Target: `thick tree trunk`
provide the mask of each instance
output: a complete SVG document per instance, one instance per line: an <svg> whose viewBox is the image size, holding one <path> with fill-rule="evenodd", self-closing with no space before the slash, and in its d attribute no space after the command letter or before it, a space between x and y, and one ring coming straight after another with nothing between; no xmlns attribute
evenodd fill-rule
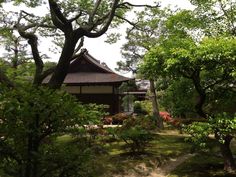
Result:
<svg viewBox="0 0 236 177"><path fill-rule="evenodd" d="M203 109L204 104L206 100L206 95L205 91L202 87L200 80L200 71L196 70L192 76L192 80L196 90L198 92L199 96L197 102L195 106L195 111L196 109L197 114L204 118L207 118L207 115Z"/></svg>
<svg viewBox="0 0 236 177"><path fill-rule="evenodd" d="M150 86L151 98L153 110L153 116L155 120L155 122L157 125L159 129L164 129L163 121L161 117L160 117L158 104L157 99L155 88L154 81L152 80L150 80Z"/></svg>
<svg viewBox="0 0 236 177"><path fill-rule="evenodd" d="M206 94L203 92L199 93L199 94L197 102L195 106L195 111L196 109L197 114L204 118L207 118L207 116L204 110L203 111L203 106L205 102L206 98Z"/></svg>
<svg viewBox="0 0 236 177"><path fill-rule="evenodd" d="M63 47L61 56L53 74L48 84L49 87L53 89L59 89L63 83L64 80L67 74L69 67L71 59L73 55L75 49L76 43L78 40L74 37L73 33L70 35L69 35L66 37L64 47Z"/></svg>
<svg viewBox="0 0 236 177"><path fill-rule="evenodd" d="M223 156L224 162L224 170L228 172L235 172L236 168L235 160L234 160L232 152L230 146L231 141L233 137L229 135L228 135L223 138L224 142L225 143L219 143L220 148L222 156ZM219 135L218 137L216 132L216 138L219 142Z"/></svg>

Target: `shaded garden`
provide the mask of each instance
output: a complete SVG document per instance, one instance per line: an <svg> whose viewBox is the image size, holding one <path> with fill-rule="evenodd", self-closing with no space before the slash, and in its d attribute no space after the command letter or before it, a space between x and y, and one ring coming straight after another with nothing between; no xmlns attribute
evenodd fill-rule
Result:
<svg viewBox="0 0 236 177"><path fill-rule="evenodd" d="M16 1L0 1L1 14L0 33L1 44L5 49L6 55L2 56L0 62L0 177L57 177L142 176L161 175L163 170L163 175L176 176L235 176L236 167L234 155L236 151L235 135L236 125L235 109L236 101L236 55L235 24L236 3L232 1L211 1L193 0L189 1L195 6L192 10L166 8L162 8L160 3L152 4L135 4L119 0L101 1L68 0L64 1L37 1L20 0ZM63 91L63 82L67 74L70 63L74 58L80 54L80 50L86 38L96 38L106 33L110 27L116 30L108 36L107 42L113 43L117 41L120 35L116 28L125 22L132 26L126 30L126 42L122 48L122 54L126 60L118 62L117 70L133 72L136 77L149 80L150 84L150 90L145 101L135 102L133 114L127 114L123 113L112 116L112 122L120 125L111 126L105 125L105 105L83 104L73 96ZM42 38L50 38L55 45L53 50L59 51L58 62L45 62L49 57L39 51ZM44 5L48 5L47 13L38 15L22 10L18 12L8 12L4 10L4 4L14 2L17 7L23 4L32 11ZM48 75L52 75L47 85L43 81ZM173 159L177 161L182 159L180 164L173 166ZM135 18L129 19L129 13L133 13ZM173 167L168 169L168 165Z"/></svg>

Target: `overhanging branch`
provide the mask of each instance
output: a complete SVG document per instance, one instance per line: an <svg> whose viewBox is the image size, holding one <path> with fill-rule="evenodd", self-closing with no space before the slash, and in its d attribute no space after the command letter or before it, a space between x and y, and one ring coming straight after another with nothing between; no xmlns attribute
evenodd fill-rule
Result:
<svg viewBox="0 0 236 177"><path fill-rule="evenodd" d="M88 19L89 23L92 23L94 19L94 17L98 9L99 5L100 5L102 0L97 0L96 2L93 10L89 17L89 21Z"/></svg>
<svg viewBox="0 0 236 177"><path fill-rule="evenodd" d="M28 40L28 42L31 47L31 49L32 53L36 68L35 73L34 80L34 84L38 85L42 83L39 82L40 75L41 75L43 70L44 64L38 50L38 45L37 40L38 40L36 35L32 33L28 33L24 31L19 27L18 26L18 31L20 35L24 38Z"/></svg>
<svg viewBox="0 0 236 177"><path fill-rule="evenodd" d="M137 4L133 4L128 2L124 2L120 4L119 3L119 7L129 7L127 6L134 7L140 7L155 8L159 8L160 6L160 4L159 3L155 5L154 6L145 4L141 5Z"/></svg>
<svg viewBox="0 0 236 177"><path fill-rule="evenodd" d="M66 19L64 15L62 13L60 9L58 4L53 0L48 0L51 14L52 21L55 26L64 32L68 31L68 30L72 31L72 26L70 21Z"/></svg>
<svg viewBox="0 0 236 177"><path fill-rule="evenodd" d="M128 23L134 27L138 29L139 29L138 24L137 26L138 23L131 22L131 21L119 15L116 15L114 16Z"/></svg>
<svg viewBox="0 0 236 177"><path fill-rule="evenodd" d="M115 15L116 9L118 8L118 4L119 0L114 0L114 2L113 3L108 17L107 20L104 25L98 32L94 32L88 31L84 29L84 35L91 38L95 38L100 36L104 34L108 29L108 28L110 25Z"/></svg>

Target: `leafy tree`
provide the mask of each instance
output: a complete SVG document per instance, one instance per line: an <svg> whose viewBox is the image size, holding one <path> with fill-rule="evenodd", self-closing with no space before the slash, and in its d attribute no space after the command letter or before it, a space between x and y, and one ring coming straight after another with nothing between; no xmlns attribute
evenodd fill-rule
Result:
<svg viewBox="0 0 236 177"><path fill-rule="evenodd" d="M87 176L90 174L81 175L85 172L91 156L88 145L80 140L81 143L62 144L58 144L57 137L66 134L78 134L83 125L98 121L99 117L102 117L103 113L101 112L99 106L97 109L94 105L90 106L83 106L72 96L61 91L52 90L41 87L33 87L29 86L26 87L3 91L1 89L0 105L1 103L0 115L1 119L0 120L0 169L3 170L3 176L20 176L25 177L48 176Z"/></svg>
<svg viewBox="0 0 236 177"><path fill-rule="evenodd" d="M233 0L221 1L223 0L208 0L210 1L202 0L190 0L191 3L196 6L194 13L199 20L201 21L202 25L202 29L207 36L227 35L231 35L235 36L236 34L236 29L235 22L236 18L234 14L235 14L236 10L236 2Z"/></svg>
<svg viewBox="0 0 236 177"><path fill-rule="evenodd" d="M186 118L195 117L196 115L194 108L196 93L194 90L194 86L191 81L183 77L177 78L179 77L175 77L172 79L168 79L168 85L163 88L164 87L161 88L160 93L160 103L173 117Z"/></svg>
<svg viewBox="0 0 236 177"><path fill-rule="evenodd" d="M236 111L233 107L235 98L235 54L233 46L235 46L234 31L235 17L231 14L235 13L235 1L225 1L211 0L213 1L192 0L191 2L197 7L192 11L181 11L169 18L165 24L167 29L161 45L157 46L147 55L144 63L140 70L149 75L155 75L160 74L164 76L171 76L170 79L179 79L175 82L168 81L168 84L172 84L168 88L178 85L183 79L189 82L187 96L193 95L193 99L196 101L195 110L201 117L207 118L208 124L212 124L215 128L210 130L216 134L217 141L226 142L220 144L221 150L225 163L225 169L229 171L235 168L235 164L232 160L232 154L229 146L232 139L232 134L224 134L223 141L217 135L220 134L219 127L217 121L222 122L226 122L234 119L232 114ZM201 130L205 127L210 127L200 122L195 130ZM216 116L223 112L227 112L230 116ZM220 126L227 129L228 125ZM195 125L193 123L192 129L193 133ZM231 121L232 124L228 124L232 127L234 121ZM216 37L214 38L207 38L206 36ZM189 102L191 109L193 103ZM171 93L167 88L167 94ZM175 96L182 95L176 93ZM220 121L217 117L221 117ZM225 37L218 37L222 35ZM215 120L210 122L208 120ZM202 134L204 135L204 130Z"/></svg>
<svg viewBox="0 0 236 177"><path fill-rule="evenodd" d="M132 23L133 27L127 29L126 36L127 42L123 45L122 50L122 54L126 59L124 62L119 60L117 70L124 71L130 71L136 74L137 72L137 67L139 63L143 60L144 55L152 46L157 44L160 40L161 35L164 33L165 29L163 26L163 23L172 12L168 8L163 10L159 9L145 9L142 11L136 12L136 21ZM163 124L162 120L159 115L159 110L158 106L156 93L155 88L155 83L157 76L153 77L144 77L150 80L150 86L151 98L153 106L153 114L156 119L157 124L162 130Z"/></svg>
<svg viewBox="0 0 236 177"><path fill-rule="evenodd" d="M223 113L217 115L213 118L208 118L210 119L206 122L195 122L190 125L185 127L185 131L191 135L192 136L187 139L190 140L195 146L206 149L208 143L206 142L210 139L207 137L211 134L215 134L223 156L224 158L224 170L228 171L229 172L234 172L235 170L234 165L235 167L235 161L233 157L233 155L230 148L230 144L233 137L235 137L236 123L236 119L235 115Z"/></svg>
<svg viewBox="0 0 236 177"><path fill-rule="evenodd" d="M131 81L122 83L120 87L119 86L119 91L123 93L126 92L127 94L126 95L122 97L122 106L124 111L129 111L127 112L133 111L132 108L133 105L135 100L136 99L134 95L131 95L127 93L131 91L138 89L137 88L137 87L134 80Z"/></svg>
<svg viewBox="0 0 236 177"><path fill-rule="evenodd" d="M81 148L81 151L75 151L78 146L74 145L63 147L57 146L54 139L59 135L70 132L73 130L78 131L78 127L89 123L102 116L100 110L96 110L92 107L87 108L78 103L71 97L53 90L46 89L40 87L44 78L50 74L52 75L47 87L54 89L60 88L67 73L70 62L77 53L82 45L84 37L96 38L106 33L109 27L116 27L126 20L124 15L134 7L142 7L157 8L157 5L153 7L148 5L135 5L119 0L111 0L107 1L101 0L74 0L58 1L50 0L46 1L36 0L31 1L27 0L5 1L1 2L1 17L0 32L5 41L16 35L15 31L29 44L32 54L32 59L34 63L34 75L31 79L34 86L29 86L23 89L8 77L9 73L4 73L4 68L0 67L0 81L10 87L8 91L1 93L0 125L1 133L0 147L1 155L1 167L4 171L4 175L29 177L42 176L91 176L88 173L80 174L89 170L81 168L87 167L87 146ZM44 55L39 52L39 45L41 37L54 39L55 45L62 49L60 55L58 63L54 67L47 68L43 61ZM18 13L4 12L4 3L12 2L16 5L25 5L23 10ZM32 13L27 12L27 7L32 12L39 6L43 7L49 5L49 11L43 13L38 16ZM17 72L22 68L24 69L25 64L18 68ZM19 60L24 58L18 55ZM46 163L51 160L52 164ZM29 73L28 67L31 63L26 68ZM85 143L78 144L82 146ZM17 51L15 47L13 51ZM6 66L4 62L2 66Z"/></svg>
<svg viewBox="0 0 236 177"><path fill-rule="evenodd" d="M105 1L101 0L93 1L76 0L56 1L52 0L44 1L33 1L23 0L21 1L12 1L17 4L22 3L33 8L41 5L48 4L50 9L49 13L40 17L22 10L17 16L17 20L11 21L15 28L19 32L20 36L26 40L30 46L36 67L34 83L36 85L40 85L45 76L51 72L52 76L48 84L49 88L60 88L66 75L71 60L77 50L82 45L76 44L84 37L95 38L105 34L109 27L116 27L125 20L125 14L133 7L141 7L145 6L151 8L149 5L135 5L119 0L113 0ZM42 36L46 37L50 36L54 37L55 43L59 45L62 49L57 66L48 70L44 70L44 64L38 48L38 36ZM155 8L159 5L153 7Z"/></svg>
<svg viewBox="0 0 236 177"><path fill-rule="evenodd" d="M235 109L227 109L235 104L234 99L235 97L235 65L236 67L235 59L236 55L235 50L236 42L234 38L224 38L220 37L218 38L206 38L197 45L192 40L186 40L182 41L189 44L187 45L179 45L171 48L167 48L160 46L151 50L145 58L141 71L147 74L157 74L168 75L171 77L185 78L192 82L194 89L197 94L195 106L195 109L198 115L209 120L209 117L213 117L224 112L228 112L231 115L235 113ZM231 135L223 135L223 140L229 142L221 145L225 147L221 149L225 162L225 169L234 169L235 165L229 158L228 154L232 154L230 151L229 144L232 139ZM215 128L215 134L218 134L217 128ZM232 101L227 101L228 98ZM218 136L215 137L219 140ZM227 104L224 104L226 100ZM217 127L217 124L213 125ZM219 105L223 106L218 107Z"/></svg>

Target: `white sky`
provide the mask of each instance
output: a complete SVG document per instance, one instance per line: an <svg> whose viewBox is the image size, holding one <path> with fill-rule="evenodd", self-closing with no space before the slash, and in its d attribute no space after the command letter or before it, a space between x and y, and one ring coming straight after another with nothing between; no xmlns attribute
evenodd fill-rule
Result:
<svg viewBox="0 0 236 177"><path fill-rule="evenodd" d="M121 40L114 44L108 44L104 42L106 38L106 36L104 35L98 38L93 38L91 39L87 38L85 39L84 48L87 48L90 54L94 57L102 62L104 62L113 70L117 67L116 62L120 60L123 60L121 54L120 50L122 45L125 41L125 25L123 25L123 27L115 30L119 30L122 34ZM161 7L164 7L169 5L174 8L177 6L178 7L185 9L189 9L193 8L188 0L160 0L161 2ZM154 2L154 0L126 0L129 2L135 4L150 4ZM42 41L42 44L39 49L44 51L48 50L49 46L47 41ZM51 54L47 54L49 55L56 60L57 57L58 59L58 55ZM11 5L9 5L5 7L6 9L13 10ZM20 7L16 7L18 8L13 11L17 10L16 11L20 10ZM42 9L39 8L38 12L41 13ZM131 74L126 74L126 76L131 76Z"/></svg>
<svg viewBox="0 0 236 177"><path fill-rule="evenodd" d="M123 39L114 44L108 44L103 41L107 38L104 36L102 36L98 38L92 39L86 38L84 48L87 48L90 54L95 57L95 58L104 62L112 69L113 69L117 67L116 62L121 60L125 60L121 55L121 47L122 45L125 41L124 36L125 38L125 28L121 28L116 30L119 30L124 31L123 34ZM171 5L171 7L175 8L175 6L185 9L189 9L193 8L193 7L188 0L162 0L161 3L161 7L165 7L166 6ZM138 0L140 1L134 0L130 0L128 1L134 4L149 4L153 2L153 0ZM125 75L130 77L131 73L127 74L125 74ZM124 73L120 73L122 74L124 75Z"/></svg>

